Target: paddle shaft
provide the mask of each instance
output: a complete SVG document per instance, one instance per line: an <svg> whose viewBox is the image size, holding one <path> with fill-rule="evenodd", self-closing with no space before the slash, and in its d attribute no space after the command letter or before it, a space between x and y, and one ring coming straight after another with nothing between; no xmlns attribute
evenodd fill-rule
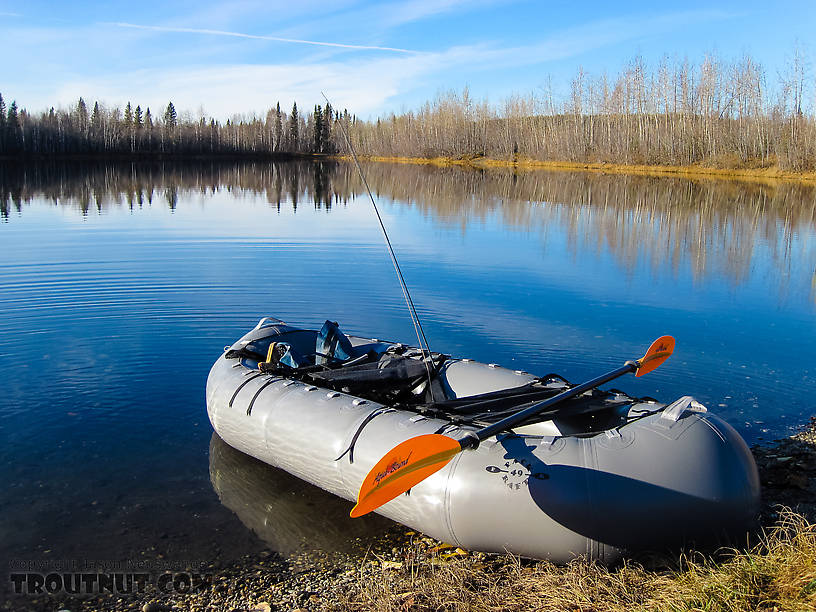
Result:
<svg viewBox="0 0 816 612"><path fill-rule="evenodd" d="M529 407L498 422L473 432L478 440L482 441L525 420L530 417L543 411L553 405L592 389L628 373L636 371L638 367L635 362L627 362L626 364L614 370L571 388L557 395ZM477 445L474 437L466 437L459 441L463 449Z"/></svg>
<svg viewBox="0 0 816 612"><path fill-rule="evenodd" d="M671 336L662 336L651 344L646 354L636 361L628 361L621 367L531 406L494 424L476 431L466 431L463 438L455 439L439 434L423 434L403 441L381 458L370 470L360 487L356 504L351 513L352 517L363 515L383 505L440 470L455 456L466 449L477 448L481 441L543 412L545 418L553 418L562 413L580 414L593 411L588 405L578 409L559 408L547 410L556 404L585 392L630 372L641 376L659 367L673 352L675 341Z"/></svg>

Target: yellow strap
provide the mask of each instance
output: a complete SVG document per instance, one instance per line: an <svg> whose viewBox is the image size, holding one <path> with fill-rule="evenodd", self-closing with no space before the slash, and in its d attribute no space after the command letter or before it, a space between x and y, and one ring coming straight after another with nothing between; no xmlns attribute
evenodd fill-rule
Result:
<svg viewBox="0 0 816 612"><path fill-rule="evenodd" d="M273 354L276 344L275 342L272 342L269 347L266 359L266 362L271 362L272 360Z"/></svg>

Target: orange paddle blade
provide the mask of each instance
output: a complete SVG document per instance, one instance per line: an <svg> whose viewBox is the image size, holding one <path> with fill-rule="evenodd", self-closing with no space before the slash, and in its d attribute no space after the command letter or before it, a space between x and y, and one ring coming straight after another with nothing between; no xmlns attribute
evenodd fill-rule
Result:
<svg viewBox="0 0 816 612"><path fill-rule="evenodd" d="M426 434L409 439L399 444L386 454L370 471L364 480L359 491L357 503L350 513L351 518L361 516L377 508L398 496L445 466L463 448L458 441L440 434Z"/></svg>
<svg viewBox="0 0 816 612"><path fill-rule="evenodd" d="M673 352L675 345L675 339L671 336L666 335L659 338L653 342L644 356L636 362L638 367L635 376L639 377L654 370L662 364Z"/></svg>

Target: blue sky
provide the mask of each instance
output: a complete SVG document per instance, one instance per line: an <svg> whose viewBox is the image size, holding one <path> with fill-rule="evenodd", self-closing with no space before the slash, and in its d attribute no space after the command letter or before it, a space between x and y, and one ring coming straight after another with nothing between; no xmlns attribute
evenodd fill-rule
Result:
<svg viewBox="0 0 816 612"><path fill-rule="evenodd" d="M731 60L746 52L765 67L769 81L774 81L798 42L809 58L811 79L816 69L816 0L659 2L636 0L570 2L559 0L395 0L380 3L360 0L235 1L123 2L11 2L0 0L0 94L33 112L73 104L79 96L122 107L128 101L157 110L172 100L179 110L225 118L235 114L261 114L278 100L288 110L294 100L307 109L322 100L323 89L336 105L366 117L415 108L444 90L468 88L474 97L497 103L515 93L541 92L547 81L564 90L580 65L592 75L605 71L614 74L638 53L652 66L665 54L698 60L711 51Z"/></svg>

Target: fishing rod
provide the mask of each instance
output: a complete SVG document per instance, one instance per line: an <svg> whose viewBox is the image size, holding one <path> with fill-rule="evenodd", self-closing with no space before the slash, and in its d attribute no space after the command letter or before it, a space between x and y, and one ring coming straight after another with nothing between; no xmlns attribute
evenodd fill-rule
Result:
<svg viewBox="0 0 816 612"><path fill-rule="evenodd" d="M431 350L409 291L378 208L346 129L341 119L339 124L347 146L355 164L358 172L367 192L381 230L405 300L408 307L419 345L428 378L428 388L432 402L434 399L431 368L429 363L431 359ZM329 106L334 107L325 93L320 91Z"/></svg>

